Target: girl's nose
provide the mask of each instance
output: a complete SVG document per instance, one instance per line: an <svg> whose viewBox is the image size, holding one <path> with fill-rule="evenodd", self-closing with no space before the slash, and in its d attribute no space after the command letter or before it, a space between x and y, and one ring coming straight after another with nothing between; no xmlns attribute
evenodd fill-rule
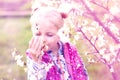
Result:
<svg viewBox="0 0 120 80"><path fill-rule="evenodd" d="M41 39L43 43L46 43L46 38L43 34L43 36L41 36Z"/></svg>

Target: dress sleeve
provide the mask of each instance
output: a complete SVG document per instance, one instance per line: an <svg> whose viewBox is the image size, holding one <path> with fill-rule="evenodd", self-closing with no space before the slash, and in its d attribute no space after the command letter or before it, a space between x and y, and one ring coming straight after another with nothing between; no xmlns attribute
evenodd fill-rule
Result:
<svg viewBox="0 0 120 80"><path fill-rule="evenodd" d="M28 80L45 80L47 71L46 72L45 66L46 68L46 63L41 63L43 62L39 63L39 64L34 61L29 57L27 55L27 69L28 75L27 73ZM43 74L44 74L44 75L43 76Z"/></svg>
<svg viewBox="0 0 120 80"><path fill-rule="evenodd" d="M49 70L54 64L53 63L49 57L46 53L42 56L42 61L38 62L40 63L34 61L28 51L26 51L27 59L27 71L28 75L27 73L28 80L46 80L46 77Z"/></svg>

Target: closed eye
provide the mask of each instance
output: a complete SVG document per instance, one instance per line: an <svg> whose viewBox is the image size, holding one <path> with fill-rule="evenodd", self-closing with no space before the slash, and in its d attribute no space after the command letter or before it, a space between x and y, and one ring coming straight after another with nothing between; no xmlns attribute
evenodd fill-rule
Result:
<svg viewBox="0 0 120 80"><path fill-rule="evenodd" d="M49 32L46 34L49 38L50 37L54 36L54 33Z"/></svg>

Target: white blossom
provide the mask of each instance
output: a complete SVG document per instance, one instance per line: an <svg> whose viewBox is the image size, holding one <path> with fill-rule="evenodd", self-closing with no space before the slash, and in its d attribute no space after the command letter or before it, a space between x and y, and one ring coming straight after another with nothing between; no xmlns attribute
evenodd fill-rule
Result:
<svg viewBox="0 0 120 80"><path fill-rule="evenodd" d="M119 7L116 6L112 6L110 9L110 12L114 15L118 15L116 14L120 13Z"/></svg>
<svg viewBox="0 0 120 80"><path fill-rule="evenodd" d="M110 68L110 72L114 72L114 69L112 68Z"/></svg>

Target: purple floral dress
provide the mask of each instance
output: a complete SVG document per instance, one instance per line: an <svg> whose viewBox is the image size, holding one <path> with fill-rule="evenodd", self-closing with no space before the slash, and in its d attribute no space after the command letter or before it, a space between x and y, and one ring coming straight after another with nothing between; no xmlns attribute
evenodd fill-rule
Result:
<svg viewBox="0 0 120 80"><path fill-rule="evenodd" d="M38 63L32 60L32 58L30 56L28 51L27 54L27 59L28 75L28 80L88 80L88 76L85 68L83 64L82 60L77 51L75 47L72 46L68 43L62 44L64 43L60 42L59 43L60 48L59 48L57 56L59 56L59 60L58 59L55 54L54 56L52 53L52 51L49 51L43 55L42 60L42 62ZM58 63L58 61L60 61L61 65L61 67ZM61 68L62 65L62 70ZM63 76L64 74L64 78Z"/></svg>

